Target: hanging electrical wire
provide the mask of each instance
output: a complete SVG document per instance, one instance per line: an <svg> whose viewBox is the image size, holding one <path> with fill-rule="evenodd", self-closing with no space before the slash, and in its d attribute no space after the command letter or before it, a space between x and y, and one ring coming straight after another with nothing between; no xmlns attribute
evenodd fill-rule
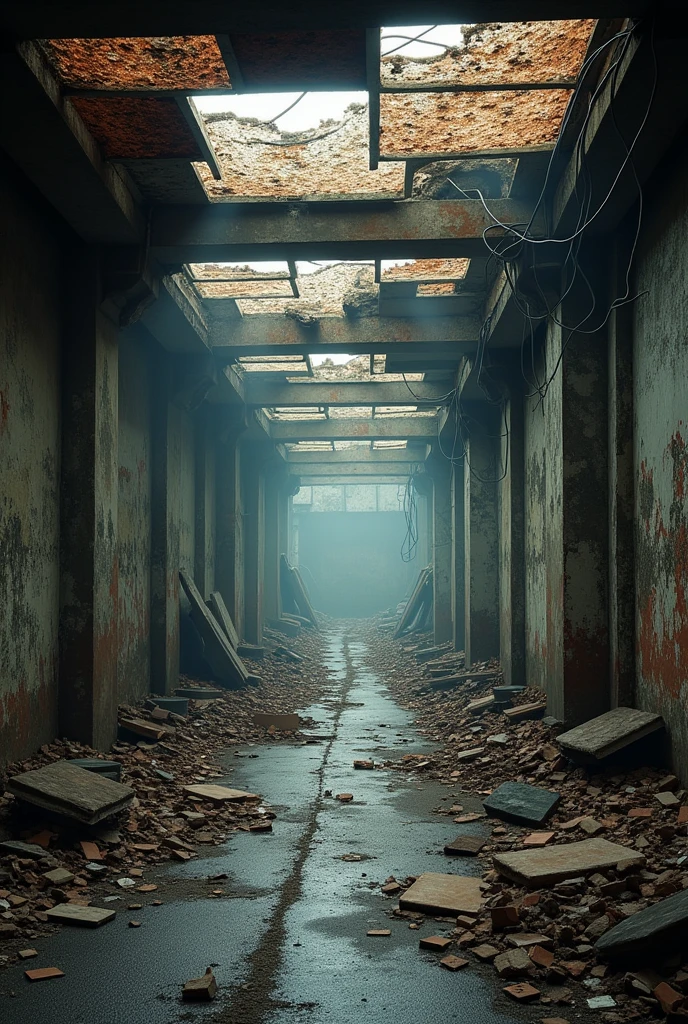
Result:
<svg viewBox="0 0 688 1024"><path fill-rule="evenodd" d="M446 180L465 197L476 195L492 222L482 233L492 258L502 266L507 284L524 319L524 327L521 345L521 372L531 391L529 398L537 394L541 403L557 373L568 345L577 334L594 334L605 326L614 310L638 298L639 294L631 294L631 271L641 229L643 213L643 191L633 160L633 153L650 115L657 88L658 70L654 39L654 24L650 25L649 39L653 70L652 82L639 124L628 142L619 127L614 107L619 76L639 23L632 23L599 46L585 61L564 117L558 139L550 158L541 191L527 224L506 225L494 216L481 191L477 189L462 190L450 177ZM580 263L579 254L585 233L607 206L626 168L630 169L638 195L636 226L623 280L626 288L599 312L595 291ZM590 93L587 110L573 147L575 174L573 198L578 208L573 228L565 236L555 236L546 222L544 232L536 235L533 230L537 214L544 203L553 169L559 157L561 143L583 89L588 88L586 78L599 57L614 46L608 66ZM611 122L623 148L623 157L604 196L592 211L595 184L590 170L587 150L588 132L598 101L608 92ZM539 380L535 352L535 331L543 322L552 322L565 333L556 363L544 380ZM560 245L567 247L561 266L561 285L554 302L549 299L538 277L537 246ZM579 284L589 296L588 303L575 323L567 323L555 312ZM488 316L480 332L476 357L478 381L489 399L489 393L484 386L486 371L485 357L491 334L491 320ZM518 262L531 273L540 309L532 307L533 295L523 293L518 274ZM531 374L525 374L524 363L526 344L530 347Z"/></svg>

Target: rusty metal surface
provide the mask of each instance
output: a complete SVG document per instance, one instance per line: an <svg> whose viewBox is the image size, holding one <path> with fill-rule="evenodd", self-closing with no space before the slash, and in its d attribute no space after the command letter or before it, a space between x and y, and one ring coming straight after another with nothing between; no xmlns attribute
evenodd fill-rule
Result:
<svg viewBox="0 0 688 1024"><path fill-rule="evenodd" d="M637 267L637 286L643 293L633 313L634 346L635 514L635 551L637 698L640 708L661 713L667 724L675 766L684 781L688 770L688 720L684 711L688 697L688 405L686 401L686 382L688 378L687 317L685 298L686 251L685 239L688 228L688 199L685 186L688 158L684 149L663 181L662 191L654 195L645 225Z"/></svg>
<svg viewBox="0 0 688 1024"><path fill-rule="evenodd" d="M57 724L57 690L60 421L60 301L61 263L57 242L24 197L4 175L0 176L0 232L4 240L0 253L0 540L0 764L23 757L55 735Z"/></svg>
<svg viewBox="0 0 688 1024"><path fill-rule="evenodd" d="M262 89L266 91L294 88L311 88L366 89L365 30L334 31L314 30L305 32L231 33L230 40L246 89Z"/></svg>
<svg viewBox="0 0 688 1024"><path fill-rule="evenodd" d="M127 97L74 97L72 101L85 125L99 144L105 157L109 159L125 159L186 158L190 160L201 160L201 154L197 143L175 100L171 98Z"/></svg>
<svg viewBox="0 0 688 1024"><path fill-rule="evenodd" d="M152 510L150 372L145 342L132 331L126 331L119 338L118 434L118 499L117 544L119 568L118 605L118 697L120 701L136 700L150 691L150 594Z"/></svg>
<svg viewBox="0 0 688 1024"><path fill-rule="evenodd" d="M282 132L276 126L230 114L204 115L205 125L222 170L222 180L216 181L204 165L197 168L205 189L211 201L220 201L235 197L297 199L354 197L359 198L402 198L404 188L404 172L402 167L385 167L373 172L368 169L368 121L366 108L358 105L348 109L340 122L323 122L318 129L297 133Z"/></svg>
<svg viewBox="0 0 688 1024"><path fill-rule="evenodd" d="M465 277L470 261L466 259L420 259L398 266L394 266L382 269L382 282L402 280L435 281L439 279L446 279L452 281Z"/></svg>
<svg viewBox="0 0 688 1024"><path fill-rule="evenodd" d="M214 35L195 36L89 39L53 39L40 41L43 49L63 84L78 89L127 90L195 90L231 88L228 74Z"/></svg>
<svg viewBox="0 0 688 1024"><path fill-rule="evenodd" d="M411 84L433 85L547 82L574 79L579 72L595 20L559 20L477 24L464 26L464 46L450 48L436 56L421 58L408 57L401 52L381 58L381 85L391 88Z"/></svg>
<svg viewBox="0 0 688 1024"><path fill-rule="evenodd" d="M397 159L456 153L519 149L553 142L558 135L563 115L571 94L571 89L488 92L451 94L442 93L382 94L381 99L380 150L382 158Z"/></svg>

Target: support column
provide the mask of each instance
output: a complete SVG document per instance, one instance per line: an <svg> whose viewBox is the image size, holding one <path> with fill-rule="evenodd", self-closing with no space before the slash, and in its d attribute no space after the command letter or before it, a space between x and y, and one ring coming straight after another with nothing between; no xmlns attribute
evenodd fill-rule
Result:
<svg viewBox="0 0 688 1024"><path fill-rule="evenodd" d="M274 447L271 442L251 442L242 443L241 460L241 480L243 504L244 560L244 639L249 643L258 645L262 644L262 634L264 611L265 511L265 463L274 456Z"/></svg>
<svg viewBox="0 0 688 1024"><path fill-rule="evenodd" d="M432 501L432 542L434 643L439 645L453 639L452 563L453 559L452 500L452 489L451 485L452 471L451 462L438 452L433 452L426 462L426 468L433 478Z"/></svg>
<svg viewBox="0 0 688 1024"><path fill-rule="evenodd" d="M152 439L152 542L151 565L151 688L153 693L164 694L172 692L179 680L179 590L181 487L181 409L173 401L175 391L173 357L157 347L156 384L153 394Z"/></svg>
<svg viewBox="0 0 688 1024"><path fill-rule="evenodd" d="M289 482L288 469L285 463L277 457L265 465L264 567L263 589L264 593L263 607L265 619L279 619L281 612L280 583L280 554L284 551L283 538L285 529L283 507L287 507Z"/></svg>
<svg viewBox="0 0 688 1024"><path fill-rule="evenodd" d="M633 305L628 304L613 311L609 320L608 412L609 448L609 575L610 707L634 706L636 670L635 626L634 465L633 440ZM615 294L621 294L623 276L625 272L624 257L628 252L628 238L625 247L616 240Z"/></svg>
<svg viewBox="0 0 688 1024"><path fill-rule="evenodd" d="M118 597L117 514L118 504L118 328L100 311L100 279L98 255L85 247L74 259L71 290L67 302L62 384L61 548L59 734L105 750L115 740L117 727Z"/></svg>
<svg viewBox="0 0 688 1024"><path fill-rule="evenodd" d="M497 478L500 474L497 443L496 439L499 433L498 415L495 407L476 402L466 402L463 408L467 437L464 475L465 581L465 649L467 666L499 656L499 555L497 501Z"/></svg>
<svg viewBox="0 0 688 1024"><path fill-rule="evenodd" d="M466 633L466 588L465 577L466 569L465 546L465 533L464 482L465 462L456 462L453 467L451 485L452 518L453 528L452 590L453 610L453 630L454 650L465 651Z"/></svg>
<svg viewBox="0 0 688 1024"><path fill-rule="evenodd" d="M215 585L222 595L239 635L243 635L243 568L244 564L243 545L243 522L241 512L241 453L240 438L246 428L245 407L218 406L215 411L216 449L216 556Z"/></svg>
<svg viewBox="0 0 688 1024"><path fill-rule="evenodd" d="M208 404L204 404L197 410L195 426L195 527L194 578L197 587L206 600L214 588L215 576L215 520L216 516L215 475L215 436L212 427L212 409Z"/></svg>
<svg viewBox="0 0 688 1024"><path fill-rule="evenodd" d="M502 419L500 469L497 476L504 476L498 485L499 517L499 599L501 664L506 685L525 685L525 474L523 398L519 370L514 367Z"/></svg>

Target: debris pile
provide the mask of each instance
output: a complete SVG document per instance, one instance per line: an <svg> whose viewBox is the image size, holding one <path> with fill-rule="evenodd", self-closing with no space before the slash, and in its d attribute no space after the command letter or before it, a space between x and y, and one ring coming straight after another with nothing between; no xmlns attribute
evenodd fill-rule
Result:
<svg viewBox="0 0 688 1024"><path fill-rule="evenodd" d="M289 642L296 650L278 647L260 662L261 684L233 692L182 678L181 697L152 697L138 706L121 706L119 737L107 757L81 744L62 739L43 746L37 755L22 763L6 766L0 783L0 841L0 967L28 957L33 940L54 930L57 923L97 926L110 920L124 894L159 905L159 885L150 880L152 869L168 860L189 861L208 847L221 845L232 832L260 833L271 830L274 813L259 796L216 784L232 773L228 759L259 756L250 749L260 742L313 742L303 732L294 708L310 706L327 686L327 672L319 665L317 638L305 633ZM52 776L68 775L72 789L61 788ZM249 673L259 667L246 660ZM95 807L107 810L101 818Z"/></svg>
<svg viewBox="0 0 688 1024"><path fill-rule="evenodd" d="M375 666L401 704L413 711L420 733L439 746L432 754L408 755L386 767L417 773L453 788L439 812L452 817L462 833L443 850L448 857L467 856L483 865L482 878L469 879L480 886L481 906L458 913L449 907L423 906L412 895L422 878L386 879L382 893L399 900L389 913L415 926L429 912L445 923L446 951L453 960L445 968L458 969L465 962L491 964L510 999L536 1003L559 1021L562 1007L602 1011L599 1020L612 1024L665 1015L673 1023L688 1020L688 795L673 774L639 763L643 750L637 740L661 728L662 722L631 709L619 709L573 732L545 715L542 693L521 688L505 695L497 665L479 665L463 671L463 657L448 649L423 656L432 642L418 637L405 647L378 630L370 644L376 652ZM480 796L484 811L464 813L461 797ZM451 875L429 877L468 883L456 858L451 861ZM627 743L626 762L594 754L596 749L617 751ZM445 690L432 689L437 671L452 679ZM582 748L590 764L577 763Z"/></svg>

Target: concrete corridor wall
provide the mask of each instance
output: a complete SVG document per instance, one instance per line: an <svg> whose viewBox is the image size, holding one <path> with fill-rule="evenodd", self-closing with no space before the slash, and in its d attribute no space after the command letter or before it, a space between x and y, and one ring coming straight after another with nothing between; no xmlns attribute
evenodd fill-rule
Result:
<svg viewBox="0 0 688 1024"><path fill-rule="evenodd" d="M57 726L58 625L59 609L59 532L61 291L63 264L61 248L66 239L55 219L2 161L0 175L0 259L0 762L17 758L56 736Z"/></svg>

